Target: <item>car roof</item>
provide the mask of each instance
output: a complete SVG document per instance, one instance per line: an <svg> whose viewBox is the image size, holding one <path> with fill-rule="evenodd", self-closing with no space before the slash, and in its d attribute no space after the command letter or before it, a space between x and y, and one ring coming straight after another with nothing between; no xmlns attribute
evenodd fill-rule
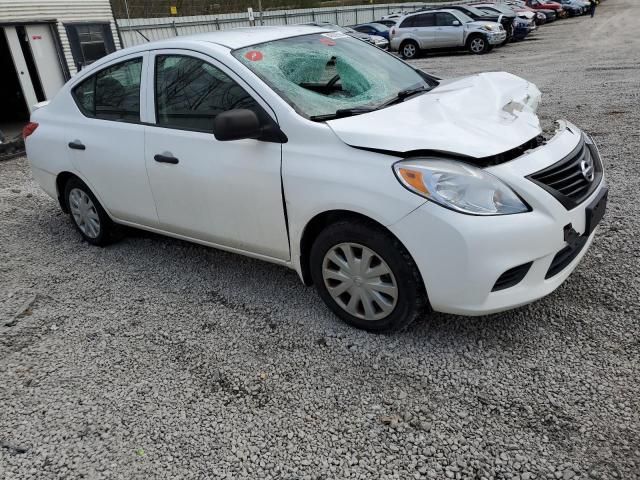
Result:
<svg viewBox="0 0 640 480"><path fill-rule="evenodd" d="M326 32L333 30L330 25L324 27L309 25L292 25L288 26L276 26L244 27L205 33L201 33L187 36L174 37L169 40L164 41L161 43L170 43L174 46L181 42L188 42L199 41L213 43L233 49L241 48L253 45L280 39L310 34Z"/></svg>
<svg viewBox="0 0 640 480"><path fill-rule="evenodd" d="M405 16L407 17L419 14L430 13L446 12L449 13L458 13L457 10L448 8L425 8L425 9L417 11L407 15Z"/></svg>

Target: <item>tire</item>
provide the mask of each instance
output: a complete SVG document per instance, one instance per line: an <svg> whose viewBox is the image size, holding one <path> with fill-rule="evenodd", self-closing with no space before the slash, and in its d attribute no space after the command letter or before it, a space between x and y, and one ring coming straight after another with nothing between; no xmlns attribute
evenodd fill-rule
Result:
<svg viewBox="0 0 640 480"><path fill-rule="evenodd" d="M477 34L470 37L467 42L467 48L471 53L476 54L483 54L489 51L489 43L486 38L482 35Z"/></svg>
<svg viewBox="0 0 640 480"><path fill-rule="evenodd" d="M321 232L313 243L310 254L310 268L313 282L321 298L333 312L345 322L357 328L375 332L400 330L410 324L427 305L426 292L419 272L411 257L404 247L394 236L373 224L360 220L343 220L330 225ZM367 258L369 276L360 269L360 261Z"/></svg>
<svg viewBox="0 0 640 480"><path fill-rule="evenodd" d="M407 60L416 58L419 54L419 46L415 41L411 40L405 40L400 46L399 51L403 59L407 59Z"/></svg>
<svg viewBox="0 0 640 480"><path fill-rule="evenodd" d="M87 242L93 245L100 246L104 246L110 243L115 239L116 227L87 185L79 179L74 177L68 180L64 189L64 199L72 222L76 228Z"/></svg>

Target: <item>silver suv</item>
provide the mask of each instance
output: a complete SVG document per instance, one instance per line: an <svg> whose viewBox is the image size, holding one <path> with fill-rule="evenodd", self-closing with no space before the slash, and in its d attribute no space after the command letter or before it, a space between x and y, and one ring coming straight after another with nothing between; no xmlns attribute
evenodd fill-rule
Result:
<svg viewBox="0 0 640 480"><path fill-rule="evenodd" d="M422 49L465 48L475 54L480 54L490 51L494 46L502 43L506 38L507 33L500 23L488 21L475 21L462 12L448 9L422 11L403 16L390 31L390 50L398 51L406 59L415 58Z"/></svg>

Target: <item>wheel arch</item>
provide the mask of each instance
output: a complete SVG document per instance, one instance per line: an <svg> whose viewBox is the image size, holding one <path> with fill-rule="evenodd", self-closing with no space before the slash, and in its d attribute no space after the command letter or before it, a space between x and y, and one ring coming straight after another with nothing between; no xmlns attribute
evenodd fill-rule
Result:
<svg viewBox="0 0 640 480"><path fill-rule="evenodd" d="M311 278L310 267L310 254L312 245L320 232L332 224L341 221L350 219L365 222L376 228L380 229L392 236L400 243L407 252L409 252L400 239L383 224L367 215L355 211L343 209L335 209L318 213L307 222L300 237L299 247L300 275L305 285L309 286L313 283Z"/></svg>
<svg viewBox="0 0 640 480"><path fill-rule="evenodd" d="M402 51L402 48L408 43L413 43L416 45L418 52L416 55L417 56L422 48L421 44L418 40L418 39L412 37L412 36L408 36L404 38L403 38L400 43L398 47L398 51L401 55Z"/></svg>
<svg viewBox="0 0 640 480"><path fill-rule="evenodd" d="M66 200L64 197L64 192L65 186L70 179L76 178L83 181L79 176L74 173L67 171L61 171L56 177L56 183L57 197L61 208L64 213L69 213L69 208Z"/></svg>

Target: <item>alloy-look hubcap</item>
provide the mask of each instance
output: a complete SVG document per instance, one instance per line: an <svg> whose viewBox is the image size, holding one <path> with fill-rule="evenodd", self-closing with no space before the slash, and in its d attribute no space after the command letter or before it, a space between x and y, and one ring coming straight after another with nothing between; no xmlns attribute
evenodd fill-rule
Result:
<svg viewBox="0 0 640 480"><path fill-rule="evenodd" d="M404 47L404 52L405 56L410 58L414 56L416 50L414 45L413 44L409 44Z"/></svg>
<svg viewBox="0 0 640 480"><path fill-rule="evenodd" d="M70 192L69 197L69 205L73 218L81 232L90 238L96 238L100 233L100 219L94 204L89 196L82 190L74 187Z"/></svg>
<svg viewBox="0 0 640 480"><path fill-rule="evenodd" d="M322 267L322 274L327 291L338 305L351 315L366 320L380 320L391 314L397 302L398 296L398 290L395 278L390 268L384 260L372 250L365 246L355 243L341 243L330 249L325 255Z"/></svg>
<svg viewBox="0 0 640 480"><path fill-rule="evenodd" d="M480 39L473 39L471 43L471 49L475 52L481 52L484 47L484 41Z"/></svg>

